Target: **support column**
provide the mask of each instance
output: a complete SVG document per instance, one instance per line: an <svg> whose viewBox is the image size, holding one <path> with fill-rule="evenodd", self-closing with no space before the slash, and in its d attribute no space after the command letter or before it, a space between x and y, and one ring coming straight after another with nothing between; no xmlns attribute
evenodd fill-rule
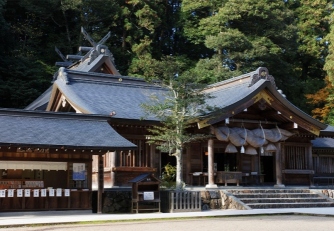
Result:
<svg viewBox="0 0 334 231"><path fill-rule="evenodd" d="M214 141L212 138L208 140L208 185L207 183L206 188L217 188L217 186L214 182Z"/></svg>
<svg viewBox="0 0 334 231"><path fill-rule="evenodd" d="M101 214L102 212L102 199L104 187L104 164L103 155L98 155L98 187L97 204L97 213Z"/></svg>
<svg viewBox="0 0 334 231"><path fill-rule="evenodd" d="M114 187L115 185L115 172L113 172L113 168L116 167L116 161L117 151L113 151L115 152L109 152L110 158L110 175L111 187Z"/></svg>
<svg viewBox="0 0 334 231"><path fill-rule="evenodd" d="M156 148L155 144L151 144L149 145L150 155L150 164L151 165L147 166L152 168L156 167L156 163L154 162L156 158L157 154L156 156ZM161 161L161 155L159 155L160 160L158 161ZM160 164L159 165L160 167Z"/></svg>
<svg viewBox="0 0 334 231"><path fill-rule="evenodd" d="M313 167L313 159L312 146L311 143L307 149L308 159L308 169L313 170L313 174L312 174L309 175L309 182L311 187L315 185L314 184L313 175L315 173Z"/></svg>
<svg viewBox="0 0 334 231"><path fill-rule="evenodd" d="M274 187L285 187L285 186L282 182L282 171L281 158L282 152L281 145L282 144L278 143L276 145L277 150L275 154L275 158L276 174L276 185L275 183Z"/></svg>

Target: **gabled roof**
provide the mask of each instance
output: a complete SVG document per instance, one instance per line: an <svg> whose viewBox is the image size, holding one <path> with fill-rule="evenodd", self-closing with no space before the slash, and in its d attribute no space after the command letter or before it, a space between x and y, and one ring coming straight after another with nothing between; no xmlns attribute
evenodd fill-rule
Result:
<svg viewBox="0 0 334 231"><path fill-rule="evenodd" d="M67 71L60 72L57 79L55 80L49 104L46 110L56 111L56 105L60 95L77 110L82 113L90 114L113 115L114 118L131 119L135 119L140 120L144 118L146 120L156 120L156 118L147 116L141 104L147 104L151 102L153 96L162 97L166 92L166 90L158 86L146 82L142 79L123 76L115 76L106 74L81 72L70 70L65 70Z"/></svg>
<svg viewBox="0 0 334 231"><path fill-rule="evenodd" d="M35 100L31 103L24 109L29 110L36 110L45 111L47 107L47 105L49 101L52 89L52 86L50 86L46 91Z"/></svg>
<svg viewBox="0 0 334 231"><path fill-rule="evenodd" d="M151 173L145 173L143 174L142 174L128 181L130 183L137 183L145 181L147 181L148 177L149 179L149 181L160 182L162 181L156 177Z"/></svg>
<svg viewBox="0 0 334 231"><path fill-rule="evenodd" d="M21 146L55 147L78 148L111 150L122 149L136 149L135 145L118 134L108 123L109 118L105 116L94 115L88 115L69 113L39 112L33 111L6 109L0 109L0 145Z"/></svg>
<svg viewBox="0 0 334 231"><path fill-rule="evenodd" d="M56 51L63 60L65 62L57 62L56 65L67 68L67 69L80 71L85 72L100 72L115 75L121 75L118 71L115 66L114 59L113 55L108 48L104 43L110 38L110 32L99 41L95 42L86 31L82 26L81 32L87 41L90 43L91 47L79 46L79 54L75 55L67 55L66 57L60 52L58 48L55 48Z"/></svg>
<svg viewBox="0 0 334 231"><path fill-rule="evenodd" d="M320 136L321 131L325 130L327 126L299 109L290 102L285 97L277 88L273 77L271 76L266 68L260 67L256 71L224 81L210 85L205 89L205 93L211 94L212 98L208 99L207 102L210 106L219 108L219 114L214 115L210 118L200 122L201 127L215 124L225 120L227 118L233 117L240 113L241 113L254 104L263 102L271 107L271 110L277 112L274 118L283 122L290 122L295 123L307 130ZM269 117L270 116L264 112L263 114Z"/></svg>
<svg viewBox="0 0 334 231"><path fill-rule="evenodd" d="M317 138L313 140L311 140L313 149L333 149L334 147L334 139L332 138Z"/></svg>

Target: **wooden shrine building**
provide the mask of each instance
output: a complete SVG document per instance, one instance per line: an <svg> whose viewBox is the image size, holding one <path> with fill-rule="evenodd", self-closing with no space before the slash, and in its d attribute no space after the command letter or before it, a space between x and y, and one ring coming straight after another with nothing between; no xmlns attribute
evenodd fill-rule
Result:
<svg viewBox="0 0 334 231"><path fill-rule="evenodd" d="M204 92L212 96L206 103L219 109L213 113L197 119L190 132L211 134L210 140L191 143L186 149L183 158L184 179L187 185L200 184L209 187L216 187L221 184L264 184L279 187L286 185L313 185L313 176L321 174L333 175L334 163L332 154L327 152L325 161L328 167L325 173L320 171L318 153L312 146L312 140L326 138L332 140L334 133L333 127L321 123L291 104L277 87L274 78L264 66L252 72L207 86ZM166 153L161 153L154 145L150 145L146 142L149 135L148 128L160 122L154 117L145 117L145 113L140 105L149 102L151 94L163 98L166 90L142 79L120 75L115 67L113 55L103 43L110 37L106 35L101 41L95 42L82 28L82 32L92 46L80 48L82 55L64 57L58 72L54 76L53 85L26 109L53 111L55 115L60 112L71 112L80 114L101 115L110 117L108 122L117 133L138 147L134 150L118 150L106 153L103 157L105 162L104 170L105 188L129 186L129 180L141 174L153 173L160 177L164 165L176 161ZM93 157L92 175L93 187L97 187L98 155Z"/></svg>
<svg viewBox="0 0 334 231"><path fill-rule="evenodd" d="M96 156L99 163L99 169L97 212L101 212L102 205L103 179L103 157L106 153L118 150L136 149L136 146L118 134L108 123L109 117L105 116L31 111L8 109L0 109L0 211L18 211L80 209L92 209L92 159Z"/></svg>

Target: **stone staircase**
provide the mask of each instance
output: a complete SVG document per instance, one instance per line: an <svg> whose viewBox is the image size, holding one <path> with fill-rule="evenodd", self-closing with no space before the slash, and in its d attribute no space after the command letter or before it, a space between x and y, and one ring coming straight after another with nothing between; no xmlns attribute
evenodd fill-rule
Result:
<svg viewBox="0 0 334 231"><path fill-rule="evenodd" d="M299 208L322 207L334 207L334 200L329 198L324 195L320 193L312 192L308 189L244 189L242 190L229 190L229 194L230 193L247 208L254 209L259 209L282 208Z"/></svg>

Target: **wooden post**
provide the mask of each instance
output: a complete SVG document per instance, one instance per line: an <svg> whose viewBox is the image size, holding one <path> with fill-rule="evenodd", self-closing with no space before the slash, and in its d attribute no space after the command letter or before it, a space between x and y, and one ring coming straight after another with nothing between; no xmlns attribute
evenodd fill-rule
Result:
<svg viewBox="0 0 334 231"><path fill-rule="evenodd" d="M115 171L114 173L112 169L115 167L116 167L116 161L117 151L113 151L115 152L109 152L110 158L110 173L111 187L115 186Z"/></svg>
<svg viewBox="0 0 334 231"><path fill-rule="evenodd" d="M308 157L308 167L310 170L314 170L313 167L313 159L312 146L310 143L307 149ZM314 186L313 175L314 174L310 174L309 176L309 180L310 186Z"/></svg>
<svg viewBox="0 0 334 231"><path fill-rule="evenodd" d="M104 188L104 164L103 155L98 155L98 185L97 208L97 213L102 213L102 196Z"/></svg>
<svg viewBox="0 0 334 231"><path fill-rule="evenodd" d="M150 159L150 163L149 167L153 168L154 167L156 166L155 162L154 162L156 158L156 146L154 144L150 144L150 156L149 154ZM161 159L159 155L158 161L159 160ZM158 172L160 172L159 170ZM160 167L160 164L159 165Z"/></svg>
<svg viewBox="0 0 334 231"><path fill-rule="evenodd" d="M282 167L281 162L282 148L281 143L277 143L276 145L277 151L275 152L275 156L276 174L276 185L273 186L275 187L285 187L285 186L282 182Z"/></svg>
<svg viewBox="0 0 334 231"><path fill-rule="evenodd" d="M208 185L207 183L206 188L217 188L217 186L214 182L214 141L211 137L208 141Z"/></svg>

